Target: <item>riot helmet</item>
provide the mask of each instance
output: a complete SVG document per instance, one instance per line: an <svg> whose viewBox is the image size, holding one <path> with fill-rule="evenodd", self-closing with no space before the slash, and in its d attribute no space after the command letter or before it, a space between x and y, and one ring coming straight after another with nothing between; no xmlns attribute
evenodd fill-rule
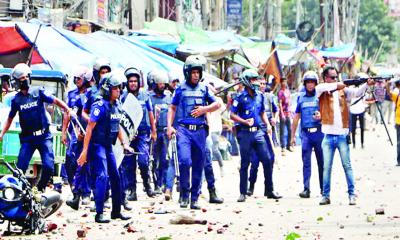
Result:
<svg viewBox="0 0 400 240"><path fill-rule="evenodd" d="M207 61L206 60L202 55L192 55L188 57L187 58L184 65L183 71L185 79L188 83L189 81L190 83L192 71L194 70L198 70L200 74L200 79L202 79L202 75L204 68L205 65Z"/></svg>
<svg viewBox="0 0 400 240"><path fill-rule="evenodd" d="M156 69L155 69L150 72L149 73L147 77L148 83L150 82L151 83L154 85L152 89L157 93L158 93L162 94L166 87L166 86L168 83L169 82L168 75L165 71Z"/></svg>
<svg viewBox="0 0 400 240"><path fill-rule="evenodd" d="M141 75L140 71L136 68L132 67L130 67L126 69L124 73L126 79L126 83L127 91L132 93L135 92L139 91L139 89L141 85ZM129 83L129 79L134 76L137 78L138 86L134 91L130 89Z"/></svg>
<svg viewBox="0 0 400 240"><path fill-rule="evenodd" d="M93 66L93 75L97 85L98 85L101 78L101 74L104 74L105 71L103 71L103 69L106 70L107 72L111 72L111 65L109 60L105 58L97 58Z"/></svg>
<svg viewBox="0 0 400 240"><path fill-rule="evenodd" d="M16 89L27 90L29 89L29 86L31 82L30 76L32 73L31 69L30 68L27 64L23 63L20 63L16 65L11 72L11 78L12 82L15 82L16 88Z"/></svg>
<svg viewBox="0 0 400 240"><path fill-rule="evenodd" d="M249 88L254 91L258 89L257 88L259 85L253 82L252 84L252 80L254 79L256 79L260 76L259 75L255 70L251 69L248 69L244 71L241 76L241 80L243 83L243 85Z"/></svg>
<svg viewBox="0 0 400 240"><path fill-rule="evenodd" d="M311 81L315 82L316 86L318 83L318 78L319 80L317 73L314 71L308 71L304 73L303 78L303 84L306 85L306 82Z"/></svg>
<svg viewBox="0 0 400 240"><path fill-rule="evenodd" d="M77 80L80 79L82 80L82 85L77 87L88 87L89 85L89 83L93 76L93 72L87 67L85 66L78 66L74 71L72 76L74 84L77 84Z"/></svg>
<svg viewBox="0 0 400 240"><path fill-rule="evenodd" d="M109 100L111 96L111 94L113 87L120 87L120 89L122 88L122 84L125 78L123 74L118 72L114 72L112 73L108 73L104 74L100 82L101 82L100 89L100 94L105 100Z"/></svg>

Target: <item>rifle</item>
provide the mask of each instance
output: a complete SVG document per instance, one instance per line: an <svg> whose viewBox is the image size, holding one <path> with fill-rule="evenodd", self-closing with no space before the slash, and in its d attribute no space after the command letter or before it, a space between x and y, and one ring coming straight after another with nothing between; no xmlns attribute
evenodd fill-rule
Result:
<svg viewBox="0 0 400 240"><path fill-rule="evenodd" d="M157 186L157 177L156 172L158 168L157 163L156 164L153 154L154 142L155 141L151 140L150 149L149 159L150 165L150 169L153 180L155 187Z"/></svg>
<svg viewBox="0 0 400 240"><path fill-rule="evenodd" d="M362 84L367 82L369 78L375 81L386 81L390 80L395 76L391 75L389 76L378 76L366 78L351 79L347 79L343 81L344 84L348 86L355 85L353 86L358 86Z"/></svg>
<svg viewBox="0 0 400 240"><path fill-rule="evenodd" d="M180 176L179 165L178 161L177 144L176 135L173 135L170 141L170 142L172 149L172 154L171 154L174 162L175 170L175 175L178 179Z"/></svg>
<svg viewBox="0 0 400 240"><path fill-rule="evenodd" d="M251 85L247 79L243 77L241 77L240 76L239 81L232 83L229 84L225 86L220 90L215 93L215 95L217 95L228 90L229 89L239 84L243 84L242 83L247 86L250 86Z"/></svg>

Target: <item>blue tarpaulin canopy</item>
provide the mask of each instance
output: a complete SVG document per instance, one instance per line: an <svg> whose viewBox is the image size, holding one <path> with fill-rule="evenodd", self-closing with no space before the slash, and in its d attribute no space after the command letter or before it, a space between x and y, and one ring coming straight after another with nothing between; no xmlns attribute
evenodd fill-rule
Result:
<svg viewBox="0 0 400 240"><path fill-rule="evenodd" d="M320 53L323 57L339 59L345 59L350 58L353 54L355 47L355 43L350 43L348 44L344 44L340 46L327 48L320 49Z"/></svg>
<svg viewBox="0 0 400 240"><path fill-rule="evenodd" d="M182 70L183 68L183 62L169 56L151 48L144 44L131 38L102 32L98 32L91 34L82 34L69 31L48 26L42 26L36 42L38 51L48 63L48 65L33 66L36 68L50 68L67 73L73 72L74 68L79 65L84 65L91 67L97 57L107 57L111 62L113 68L124 68L132 66L141 69L145 77L149 71L156 68L171 72L178 76L182 80L184 79ZM33 42L35 38L39 25L28 23L17 23L26 36ZM205 78L214 83L216 87L226 84L221 80L208 74L204 74ZM15 23L10 23L0 22L0 27L10 26L14 26Z"/></svg>

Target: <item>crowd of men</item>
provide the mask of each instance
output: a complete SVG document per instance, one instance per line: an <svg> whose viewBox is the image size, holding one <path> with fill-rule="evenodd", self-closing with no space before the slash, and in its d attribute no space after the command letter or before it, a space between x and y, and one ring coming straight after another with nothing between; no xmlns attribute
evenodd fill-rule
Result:
<svg viewBox="0 0 400 240"><path fill-rule="evenodd" d="M77 87L68 92L66 103L46 92L43 87L30 86L30 68L25 64L17 64L11 73L11 78L16 81L18 92L12 100L9 116L0 135L0 141L9 128L14 117L19 113L21 131L20 138L21 146L17 166L23 171L27 170L31 158L36 148L40 153L43 164L41 178L37 186L40 191L44 191L54 171L54 157L51 133L49 129L50 122L45 112L45 104L55 104L64 110L62 140L67 146L65 174L74 197L65 203L73 209L78 210L80 205L90 205L92 195L94 200L95 221L99 223L111 222L103 214L105 208L109 207L109 198L112 203L111 219L130 219L120 209L131 210L130 201L138 201L136 172L139 168L144 190L149 198L162 193L167 201L172 200L172 191L176 182L179 193L180 208L202 209L198 201L203 180L207 182L210 203L221 204L224 200L217 195L212 160L217 159L223 176L223 159L227 159L228 152L240 155L240 181L238 202L245 202L247 196L253 195L259 163L264 167L264 194L267 198L278 199L282 197L274 190L273 175L275 156L274 148L280 143L282 156L296 144L296 132L300 132L303 166L303 190L298 194L302 198L310 198L311 156L313 150L317 159L320 192L322 196L320 205L330 204L331 169L336 149L338 150L347 181L349 204L356 205L355 188L348 141L350 125L356 126L351 119L362 116L354 107L376 83L371 79L357 88L349 87L338 81L338 71L333 67L326 67L322 73L322 82L317 72L307 71L303 77L303 85L299 90L294 117L290 109L291 97L286 80L281 81L277 102L265 79L252 69L241 72L239 88L228 94L226 107L222 98L217 96L213 84L203 80L203 73L206 60L198 54L187 58L183 68L184 82L162 70L155 69L148 74L146 84L141 70L131 67L121 71L113 71L107 59L98 59L92 69L79 66L73 74L73 82ZM132 142L125 138L120 127L122 105L133 94L140 104L143 115ZM400 111L397 107L399 93L387 84L385 89L396 106L396 127L398 140L400 133ZM113 146L120 143L126 154L118 167ZM400 82L396 82L395 86L400 89ZM400 155L399 140L397 147Z"/></svg>

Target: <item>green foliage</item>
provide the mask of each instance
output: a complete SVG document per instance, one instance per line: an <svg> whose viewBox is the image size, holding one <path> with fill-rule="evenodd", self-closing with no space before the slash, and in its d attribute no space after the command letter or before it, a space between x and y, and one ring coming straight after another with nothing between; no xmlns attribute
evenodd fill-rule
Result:
<svg viewBox="0 0 400 240"><path fill-rule="evenodd" d="M319 1L317 0L302 0L301 3L303 10L304 14L300 15L300 22L306 21L310 21L316 29L320 26L320 22ZM285 0L282 5L282 30L296 30L296 24L296 0ZM295 33L291 33L293 38Z"/></svg>
<svg viewBox="0 0 400 240"><path fill-rule="evenodd" d="M285 240L296 240L297 238L301 238L301 236L295 232L293 232L289 233L286 237Z"/></svg>
<svg viewBox="0 0 400 240"><path fill-rule="evenodd" d="M368 49L369 56L372 56L378 49L382 42L384 42L383 48L381 53L378 59L382 60L388 52L390 52L393 47L393 44L396 40L396 34L394 30L394 24L395 22L393 18L388 16L388 9L382 0L377 1L361 1L360 9L359 28L357 41L358 45L361 45L363 50Z"/></svg>
<svg viewBox="0 0 400 240"><path fill-rule="evenodd" d="M253 0L253 27L252 34L249 28L249 0L243 0L242 3L242 24L240 29L240 33L245 36L251 36L255 35L258 31L258 27L263 24L264 14L265 4L266 0Z"/></svg>

